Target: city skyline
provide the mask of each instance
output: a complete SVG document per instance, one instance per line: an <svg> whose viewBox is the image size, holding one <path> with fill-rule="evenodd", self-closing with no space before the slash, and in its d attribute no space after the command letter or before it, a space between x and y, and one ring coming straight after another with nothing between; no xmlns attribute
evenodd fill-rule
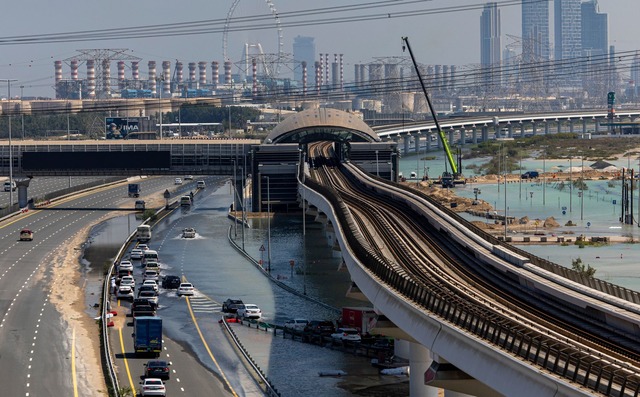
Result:
<svg viewBox="0 0 640 397"><path fill-rule="evenodd" d="M108 10L77 0L69 0L62 14L60 6L37 0L32 4L11 3L3 15L3 34L0 38L3 56L0 65L0 78L18 79L14 86L24 86L24 96L53 96L54 61L72 57L77 49L98 48L129 48L132 54L145 60L194 62L203 61L223 61L222 50L223 34L202 32L169 37L141 38L135 33L129 38L112 39L113 35L127 28L156 25L160 26L212 19L224 22L231 4L218 6L199 0L194 0L191 8L174 10L167 1L156 1L153 6L116 0ZM285 0L272 0L283 26L282 31L284 53L292 54L293 38L300 36L314 37L317 53L344 53L346 79L353 79L353 64L372 62L377 57L402 57L400 37L406 35L410 38L419 62L426 64L475 65L480 64L480 44L476 35L480 30L480 16L486 1L431 1L412 4L402 1L392 2L394 7L355 11L348 11L362 2L327 0L320 11L312 2ZM615 46L617 51L630 51L640 48L639 30L629 10L640 7L632 0L599 0L600 12L609 15L609 44ZM36 35L48 35L52 33L89 31L107 27L96 41L83 40L50 44L44 43L7 45L11 36ZM239 59L243 41L259 40L267 52L275 51L277 32L275 28L263 30L240 30L228 33L230 57ZM509 43L505 35L521 36L521 6L515 1L497 1L502 21L502 49ZM234 14L238 18L249 15L265 15L269 13L268 0L248 0L239 2ZM355 15L378 15L385 12L386 18L367 21L357 21ZM317 17L301 16L302 10L316 9ZM326 12L332 7L342 11L337 14ZM344 23L329 23L338 18L346 18ZM11 15L27 15L29 19L12 18ZM286 25L292 21L299 21L299 27ZM22 90L14 88L12 94L17 95ZM6 96L6 90L0 89L1 96ZM322 19L332 20L321 24ZM101 23L95 23L98 16Z"/></svg>

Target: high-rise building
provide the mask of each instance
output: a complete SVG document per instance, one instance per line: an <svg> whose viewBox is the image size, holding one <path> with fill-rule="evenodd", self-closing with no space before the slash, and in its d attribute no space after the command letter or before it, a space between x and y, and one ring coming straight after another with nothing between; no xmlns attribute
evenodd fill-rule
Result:
<svg viewBox="0 0 640 397"><path fill-rule="evenodd" d="M581 5L581 13L582 23L581 27L582 47L583 54L589 56L603 56L607 54L608 48L608 15L604 13L599 13L598 0L586 0Z"/></svg>
<svg viewBox="0 0 640 397"><path fill-rule="evenodd" d="M483 75L485 83L500 83L500 74L499 74L501 58L501 38L500 11L496 2L492 2L485 4L480 20L480 35L481 63L483 70Z"/></svg>
<svg viewBox="0 0 640 397"><path fill-rule="evenodd" d="M574 58L579 58L582 54L582 21L581 0L555 0L554 7L555 60L558 61Z"/></svg>
<svg viewBox="0 0 640 397"><path fill-rule="evenodd" d="M316 56L314 37L296 36L293 43L293 56L295 64L294 73L294 80L298 82L302 82L303 75L302 66L302 62L305 61L308 68L310 68L314 64Z"/></svg>
<svg viewBox="0 0 640 397"><path fill-rule="evenodd" d="M543 61L549 60L550 56L549 15L549 5L547 1L540 1L522 0L522 51L524 62Z"/></svg>

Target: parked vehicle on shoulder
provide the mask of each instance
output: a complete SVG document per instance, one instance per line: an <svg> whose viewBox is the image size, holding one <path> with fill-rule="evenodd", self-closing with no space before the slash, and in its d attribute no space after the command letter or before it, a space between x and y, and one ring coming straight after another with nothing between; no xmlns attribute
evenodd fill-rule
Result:
<svg viewBox="0 0 640 397"><path fill-rule="evenodd" d="M162 285L161 283L162 288L167 289L176 289L180 286L181 282L181 278L179 276L171 275L167 275L162 278Z"/></svg>
<svg viewBox="0 0 640 397"><path fill-rule="evenodd" d="M312 320L303 328L303 332L317 335L328 336L335 333L335 327L332 321L326 320L321 321L317 320Z"/></svg>
<svg viewBox="0 0 640 397"><path fill-rule="evenodd" d="M239 306L243 305L243 301L238 299L227 299L222 305L222 311L226 313L236 313Z"/></svg>
<svg viewBox="0 0 640 397"><path fill-rule="evenodd" d="M361 342L361 337L357 329L353 328L338 328L335 333L331 334L331 337L338 340L356 342Z"/></svg>
<svg viewBox="0 0 640 397"><path fill-rule="evenodd" d="M157 378L161 379L166 380L170 379L170 373L169 366L172 365L168 362L163 360L150 360L144 364L145 368L144 378Z"/></svg>
<svg viewBox="0 0 640 397"><path fill-rule="evenodd" d="M237 315L243 318L254 319L260 319L261 317L261 311L257 305L253 304L244 304L240 306L239 306L237 310Z"/></svg>
<svg viewBox="0 0 640 397"><path fill-rule="evenodd" d="M302 319L298 318L299 319L292 319L285 321L284 326L286 328L295 330L299 331L303 331L306 326L309 322L310 321L306 319Z"/></svg>
<svg viewBox="0 0 640 397"><path fill-rule="evenodd" d="M187 295L190 296L194 295L194 286L190 283L181 283L178 288L176 293L178 297L179 296Z"/></svg>
<svg viewBox="0 0 640 397"><path fill-rule="evenodd" d="M140 396L166 396L166 390L164 382L159 378L145 378L144 381L140 382L142 386L140 392Z"/></svg>
<svg viewBox="0 0 640 397"><path fill-rule="evenodd" d="M32 241L33 239L33 232L29 229L22 229L20 232L19 237L20 241Z"/></svg>

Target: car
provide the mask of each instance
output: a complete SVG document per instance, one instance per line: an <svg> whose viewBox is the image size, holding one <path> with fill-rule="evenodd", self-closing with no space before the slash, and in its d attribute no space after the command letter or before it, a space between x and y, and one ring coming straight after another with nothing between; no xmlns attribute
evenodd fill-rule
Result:
<svg viewBox="0 0 640 397"><path fill-rule="evenodd" d="M539 172L537 171L530 171L526 172L521 175L521 179L535 179L539 177Z"/></svg>
<svg viewBox="0 0 640 397"><path fill-rule="evenodd" d="M134 292L132 288L130 286L126 285L121 285L118 289L116 293L116 298L119 299L133 300L134 298Z"/></svg>
<svg viewBox="0 0 640 397"><path fill-rule="evenodd" d="M309 322L310 321L306 319L302 319L298 318L299 319L292 319L285 321L284 326L284 328L286 328L300 331L304 330L304 329Z"/></svg>
<svg viewBox="0 0 640 397"><path fill-rule="evenodd" d="M159 378L145 378L143 382L139 382L142 386L140 390L140 396L166 396L166 390L164 382Z"/></svg>
<svg viewBox="0 0 640 397"><path fill-rule="evenodd" d="M148 286L153 288L153 290L157 292L158 290L158 286L157 281L149 279L145 280L144 280L141 286L141 287L145 287Z"/></svg>
<svg viewBox="0 0 640 397"><path fill-rule="evenodd" d="M253 304L243 304L238 307L237 311L237 315L242 318L259 319L261 318L261 311L257 305Z"/></svg>
<svg viewBox="0 0 640 397"><path fill-rule="evenodd" d="M146 206L146 204L144 200L136 200L135 203L134 208L137 210L145 210Z"/></svg>
<svg viewBox="0 0 640 397"><path fill-rule="evenodd" d="M325 336L332 335L335 331L335 327L332 321L326 320L322 321L316 320L312 320L304 327L303 331L306 333Z"/></svg>
<svg viewBox="0 0 640 397"><path fill-rule="evenodd" d="M190 227L188 228L184 228L182 231L182 238L195 238L196 236L196 229Z"/></svg>
<svg viewBox="0 0 640 397"><path fill-rule="evenodd" d="M154 260L149 260L145 265L145 270L154 270L158 272L158 274L160 270L158 262Z"/></svg>
<svg viewBox="0 0 640 397"><path fill-rule="evenodd" d="M201 180L197 181L196 187L199 189L203 189L207 186L206 185L204 180Z"/></svg>
<svg viewBox="0 0 640 397"><path fill-rule="evenodd" d="M148 270L148 269L144 271L143 276L143 281L146 280L153 280L157 282L159 278L159 274L158 271L154 270Z"/></svg>
<svg viewBox="0 0 640 397"><path fill-rule="evenodd" d="M137 248L143 251L143 252L147 250L149 250L149 246L146 244L138 244Z"/></svg>
<svg viewBox="0 0 640 397"><path fill-rule="evenodd" d="M184 178L184 180L192 180L195 178L191 175L186 175Z"/></svg>
<svg viewBox="0 0 640 397"><path fill-rule="evenodd" d="M226 313L236 313L239 306L243 305L243 301L238 299L227 299L222 305L222 311Z"/></svg>
<svg viewBox="0 0 640 397"><path fill-rule="evenodd" d="M144 378L157 378L161 379L166 380L170 379L170 373L169 366L172 365L168 362L163 360L150 360L144 364L145 368Z"/></svg>
<svg viewBox="0 0 640 397"><path fill-rule="evenodd" d="M142 298L134 298L131 304L131 311L134 317L138 315L147 315L151 316L155 315L155 311L156 305L152 304L149 300Z"/></svg>
<svg viewBox="0 0 640 397"><path fill-rule="evenodd" d="M143 251L141 249L137 248L131 250L130 255L129 255L132 260L138 260L142 259L143 255Z"/></svg>
<svg viewBox="0 0 640 397"><path fill-rule="evenodd" d="M120 281L120 286L128 286L135 290L135 281L133 277L134 276L123 276Z"/></svg>
<svg viewBox="0 0 640 397"><path fill-rule="evenodd" d="M29 229L22 229L19 234L19 240L22 241L32 241L33 239L33 232Z"/></svg>
<svg viewBox="0 0 640 397"><path fill-rule="evenodd" d="M124 260L120 262L118 269L121 270L126 270L133 271L133 263L127 260Z"/></svg>
<svg viewBox="0 0 640 397"><path fill-rule="evenodd" d="M174 184L177 185L182 185L183 182L181 178L175 178L175 180Z"/></svg>
<svg viewBox="0 0 640 397"><path fill-rule="evenodd" d="M335 333L329 335L334 339L345 341L360 342L361 338L360 334L357 329L353 328L337 328Z"/></svg>
<svg viewBox="0 0 640 397"><path fill-rule="evenodd" d="M194 288L192 284L190 283L181 283L178 288L176 292L177 296L189 295L189 296L194 295Z"/></svg>
<svg viewBox="0 0 640 397"><path fill-rule="evenodd" d="M161 284L162 288L169 289L176 289L180 286L181 282L181 278L179 276L171 275L167 275L162 278L162 282Z"/></svg>
<svg viewBox="0 0 640 397"><path fill-rule="evenodd" d="M4 190L5 192L14 191L16 190L16 183L14 182L7 181L5 182L4 183Z"/></svg>
<svg viewBox="0 0 640 397"><path fill-rule="evenodd" d="M144 290L146 291L139 291L138 294L137 298L140 299L147 299L152 307L157 306L158 302L158 296L156 291Z"/></svg>
<svg viewBox="0 0 640 397"><path fill-rule="evenodd" d="M143 285L145 284L138 286L138 292L143 291L148 291L157 292L157 290L151 285Z"/></svg>

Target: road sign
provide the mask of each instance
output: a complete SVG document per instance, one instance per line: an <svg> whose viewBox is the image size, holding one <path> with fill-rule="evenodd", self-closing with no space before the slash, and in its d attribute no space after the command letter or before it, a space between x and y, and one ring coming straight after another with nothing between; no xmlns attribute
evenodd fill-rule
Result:
<svg viewBox="0 0 640 397"><path fill-rule="evenodd" d="M260 245L262 246L259 248L259 251L264 252L265 250L265 249L264 245Z"/></svg>
<svg viewBox="0 0 640 397"><path fill-rule="evenodd" d="M615 104L615 92L609 92L607 96L607 101L608 105L612 105Z"/></svg>

